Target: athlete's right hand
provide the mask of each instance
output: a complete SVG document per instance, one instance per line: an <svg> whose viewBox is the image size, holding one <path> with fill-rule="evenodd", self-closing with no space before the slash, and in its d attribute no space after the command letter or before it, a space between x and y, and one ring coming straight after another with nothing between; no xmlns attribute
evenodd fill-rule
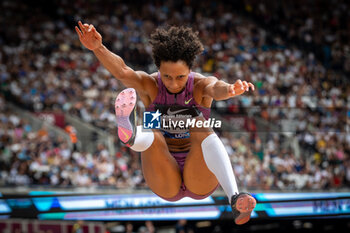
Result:
<svg viewBox="0 0 350 233"><path fill-rule="evenodd" d="M90 50L94 50L102 46L102 37L99 32L96 31L95 27L91 24L85 24L83 25L81 21L78 22L79 28L76 26L75 25L75 29L79 37L79 39L84 46Z"/></svg>

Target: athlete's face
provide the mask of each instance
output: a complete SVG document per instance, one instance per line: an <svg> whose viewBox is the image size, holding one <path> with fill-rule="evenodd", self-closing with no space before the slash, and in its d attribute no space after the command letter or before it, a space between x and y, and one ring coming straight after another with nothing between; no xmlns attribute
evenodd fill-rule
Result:
<svg viewBox="0 0 350 233"><path fill-rule="evenodd" d="M170 93L178 93L182 91L185 88L189 73L190 73L190 69L189 68L185 62L180 60L180 61L175 62L169 61L162 61L160 65L159 70L161 77L163 83L167 89Z"/></svg>

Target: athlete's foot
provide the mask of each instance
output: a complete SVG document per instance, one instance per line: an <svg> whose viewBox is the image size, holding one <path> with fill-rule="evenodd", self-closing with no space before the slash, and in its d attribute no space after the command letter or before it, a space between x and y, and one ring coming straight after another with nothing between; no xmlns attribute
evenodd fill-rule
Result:
<svg viewBox="0 0 350 233"><path fill-rule="evenodd" d="M129 88L122 91L117 97L115 101L115 109L116 119L118 127L118 135L120 140L129 147L133 145L135 137L136 131L136 101L137 99L136 92L133 88Z"/></svg>
<svg viewBox="0 0 350 233"><path fill-rule="evenodd" d="M256 200L250 194L245 192L241 192L241 193L233 195L231 198L231 206L235 221L236 224L239 225L243 224L249 221L251 216L251 212L252 212L256 205Z"/></svg>

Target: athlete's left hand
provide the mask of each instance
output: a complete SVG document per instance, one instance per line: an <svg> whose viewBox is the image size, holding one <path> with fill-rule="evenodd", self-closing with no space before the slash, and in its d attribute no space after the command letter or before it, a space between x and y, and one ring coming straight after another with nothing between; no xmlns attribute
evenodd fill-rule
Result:
<svg viewBox="0 0 350 233"><path fill-rule="evenodd" d="M254 85L251 82L241 81L239 78L235 83L230 85L229 88L229 93L228 93L230 97L232 97L237 96L242 94L246 91L250 91L249 90L250 87L253 92L255 89Z"/></svg>

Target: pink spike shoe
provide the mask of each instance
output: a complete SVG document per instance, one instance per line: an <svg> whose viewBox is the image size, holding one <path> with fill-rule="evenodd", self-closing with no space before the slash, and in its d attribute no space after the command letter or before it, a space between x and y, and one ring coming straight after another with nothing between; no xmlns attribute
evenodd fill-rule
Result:
<svg viewBox="0 0 350 233"><path fill-rule="evenodd" d="M250 220L251 214L256 205L256 201L254 197L252 197L249 193L243 192L241 192L241 193L233 195L231 198L231 206L235 221L236 224L239 225L244 224Z"/></svg>
<svg viewBox="0 0 350 233"><path fill-rule="evenodd" d="M131 88L128 88L120 92L115 101L115 109L116 119L118 127L118 136L121 141L129 147L133 145L135 139L136 131L136 109L137 97L135 89Z"/></svg>

